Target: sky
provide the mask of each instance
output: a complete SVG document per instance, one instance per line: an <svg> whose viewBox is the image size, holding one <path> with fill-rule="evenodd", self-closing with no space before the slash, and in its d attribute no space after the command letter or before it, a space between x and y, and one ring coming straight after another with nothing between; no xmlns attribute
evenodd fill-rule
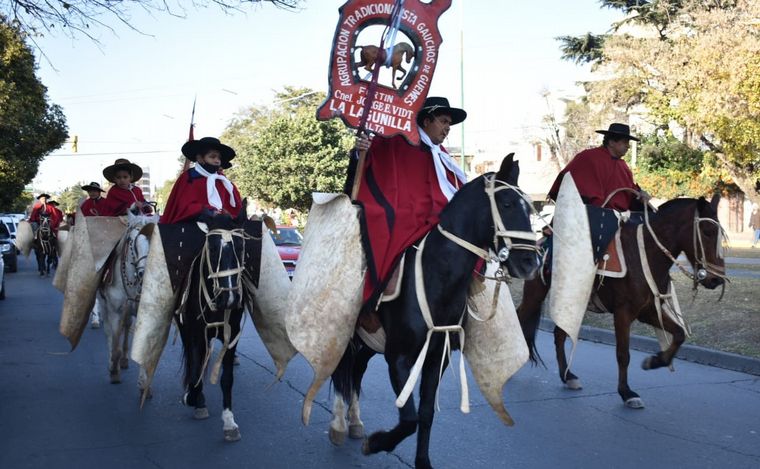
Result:
<svg viewBox="0 0 760 469"><path fill-rule="evenodd" d="M234 115L250 105L271 105L275 92L288 85L326 91L330 53L341 0L306 0L298 11L283 10L266 3L229 15L217 8L187 9L183 18L136 9L129 15L138 32L110 21L115 30L95 29L99 44L81 35L73 39L60 33L42 38L37 42L48 58L39 58L38 75L47 87L50 101L63 107L71 137L78 136L78 152L73 154L70 143L49 155L41 164L33 185L35 191L57 191L82 181L102 181L102 169L120 157L150 168L153 187L175 176L181 165L180 148L187 138L193 101L197 96L195 137L219 136ZM541 118L548 110L540 92L548 89L554 98L573 97L581 93L575 83L588 77L589 69L562 60L556 36L606 32L612 22L621 19L618 12L600 8L597 0L545 0L537 2L506 0L455 1L438 21L443 40L429 96L445 96L469 113L464 126L466 151L504 154L541 134ZM454 128L444 146L461 146L460 128ZM460 56L465 76L460 75Z"/></svg>

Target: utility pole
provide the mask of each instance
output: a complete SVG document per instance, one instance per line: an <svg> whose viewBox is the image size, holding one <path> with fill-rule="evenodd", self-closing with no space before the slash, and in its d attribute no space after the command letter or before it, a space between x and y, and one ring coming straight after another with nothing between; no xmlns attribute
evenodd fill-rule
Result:
<svg viewBox="0 0 760 469"><path fill-rule="evenodd" d="M464 0L460 4L460 97L462 110L464 107L464 77L463 54L464 50L463 45L463 30L464 26L463 22L464 14ZM461 168L463 172L466 172L465 152L465 139L464 122L460 124L461 130Z"/></svg>

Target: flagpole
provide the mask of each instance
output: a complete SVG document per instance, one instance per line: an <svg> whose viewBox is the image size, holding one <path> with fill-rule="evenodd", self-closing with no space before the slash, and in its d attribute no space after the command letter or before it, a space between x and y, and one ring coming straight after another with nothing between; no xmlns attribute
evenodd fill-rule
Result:
<svg viewBox="0 0 760 469"><path fill-rule="evenodd" d="M191 115L191 120L190 124L189 131L188 141L194 141L194 132L193 134L194 126L194 118L197 96L195 94ZM183 173L189 169L190 161L188 158L185 158L182 170L181 172Z"/></svg>

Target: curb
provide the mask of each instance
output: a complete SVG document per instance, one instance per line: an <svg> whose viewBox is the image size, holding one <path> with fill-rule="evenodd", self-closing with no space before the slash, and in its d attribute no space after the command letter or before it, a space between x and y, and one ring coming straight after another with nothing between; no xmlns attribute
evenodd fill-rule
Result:
<svg viewBox="0 0 760 469"><path fill-rule="evenodd" d="M676 354L676 358L687 361L760 376L760 359L745 356L737 354L710 349L694 345L683 344ZM580 328L579 339L609 345L615 345L615 336L613 331L584 325ZM656 354L660 349L658 341L654 338L635 335L630 335L630 348L640 351ZM554 328L554 323L548 318L542 316L538 329L551 333Z"/></svg>

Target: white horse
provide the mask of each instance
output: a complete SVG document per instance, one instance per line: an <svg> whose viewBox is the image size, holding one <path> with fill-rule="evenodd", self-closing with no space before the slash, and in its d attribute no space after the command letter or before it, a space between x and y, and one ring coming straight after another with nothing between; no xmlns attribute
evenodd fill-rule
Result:
<svg viewBox="0 0 760 469"><path fill-rule="evenodd" d="M116 247L115 259L112 265L111 281L100 286L97 296L107 338L109 371L111 383L121 383L120 371L129 367L128 353L129 335L132 323L132 318L136 315L149 246L149 239L139 232L145 225L158 222L158 216L134 215L128 210L128 226L125 234ZM145 370L141 366L138 381L138 386L142 394L148 382ZM148 389L147 396L151 395Z"/></svg>

